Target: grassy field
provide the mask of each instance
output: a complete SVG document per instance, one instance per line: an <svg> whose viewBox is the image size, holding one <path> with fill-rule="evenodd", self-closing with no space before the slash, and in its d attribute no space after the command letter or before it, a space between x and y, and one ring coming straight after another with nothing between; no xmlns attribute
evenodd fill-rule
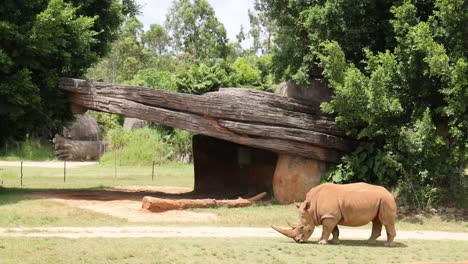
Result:
<svg viewBox="0 0 468 264"><path fill-rule="evenodd" d="M26 190L41 189L63 189L108 188L118 186L173 186L193 188L194 177L193 176L193 165L170 163L154 167L155 171L154 182L152 179L152 166L117 166L117 170L111 165L95 165L76 168L68 168L66 171L66 182L63 181L64 176L64 172L63 168L47 168L23 167L23 186L20 185L20 167L0 167L0 182L3 182L3 187L10 188L21 188Z"/></svg>
<svg viewBox="0 0 468 264"><path fill-rule="evenodd" d="M130 223L126 220L95 212L65 205L61 203L37 199L28 199L23 195L41 191L56 190L65 191L88 190L101 190L118 186L175 186L193 188L193 165L173 164L167 164L156 167L155 180L151 182L151 167L117 167L117 177L114 177L114 167L97 165L71 169L67 169L67 181L63 183L63 169L37 168L24 168L23 187L20 187L19 174L19 168L6 167L0 168L0 179L3 183L4 188L0 188L0 227L9 227L24 226L28 227L47 226L110 226L133 225L173 225L175 224L155 221L150 223ZM279 205L272 201L268 201L246 208L220 208L196 209L192 211L214 213L219 217L215 222L203 223L180 223L174 225L204 225L227 226L249 226L266 227L272 225L285 225L286 221L296 222L298 218L297 209L292 205L287 206ZM436 217L428 217L420 219L405 217L398 222L397 229L402 230L421 230L464 231L468 230L468 222Z"/></svg>
<svg viewBox="0 0 468 264"><path fill-rule="evenodd" d="M300 244L281 238L155 238L121 239L103 238L72 239L50 238L0 238L0 263L85 263L89 264L98 263L263 263L394 263L433 262L443 261L448 262L468 260L468 241L400 241L395 248L386 248L381 245L371 246L364 244L360 241L345 240L339 245L329 245L325 246L312 243Z"/></svg>
<svg viewBox="0 0 468 264"><path fill-rule="evenodd" d="M0 160L9 161L19 161L24 160L39 161L54 160L54 147L52 143L44 140L34 139L27 139L22 142L10 142L6 144L0 148Z"/></svg>

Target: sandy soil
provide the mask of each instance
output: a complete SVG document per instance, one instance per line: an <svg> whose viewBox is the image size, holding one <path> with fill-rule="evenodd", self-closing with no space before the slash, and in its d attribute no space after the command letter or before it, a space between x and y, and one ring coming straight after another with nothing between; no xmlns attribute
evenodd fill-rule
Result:
<svg viewBox="0 0 468 264"><path fill-rule="evenodd" d="M61 161L41 161L37 162L33 161L24 161L23 163L23 167L30 167L51 168L63 168L65 162ZM69 168L76 168L80 167L94 165L99 163L97 162L85 162L67 161L66 163L66 167ZM19 167L21 163L20 161L0 161L0 166L7 167Z"/></svg>
<svg viewBox="0 0 468 264"><path fill-rule="evenodd" d="M141 208L142 204L141 201L144 196L152 196L162 198L198 198L192 193L190 189L177 187L131 187L118 187L114 189L94 191L70 191L62 192L58 191L40 192L26 195L26 197L33 199L41 199L63 203L70 206L89 210L128 220L130 222L159 222L178 223L191 222L200 223L217 221L217 216L213 213L202 213L187 211L170 211L159 213L155 213L147 211Z"/></svg>
<svg viewBox="0 0 468 264"><path fill-rule="evenodd" d="M223 227L46 227L44 228L0 228L0 237L60 237L73 238L96 237L112 237L117 238L128 237L132 238L147 237L273 237L284 237L270 228ZM461 233L430 231L398 231L396 240L406 240L410 239L425 240L451 240L468 241L468 233ZM363 229L358 229L340 228L340 239L350 239L367 240L371 230ZM316 241L321 233L321 229L317 228L310 241ZM378 240L384 243L386 236L384 235Z"/></svg>

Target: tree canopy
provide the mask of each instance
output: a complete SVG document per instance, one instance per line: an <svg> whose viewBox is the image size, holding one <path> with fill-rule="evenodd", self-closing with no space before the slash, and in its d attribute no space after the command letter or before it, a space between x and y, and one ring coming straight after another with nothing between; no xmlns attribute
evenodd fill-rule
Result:
<svg viewBox="0 0 468 264"><path fill-rule="evenodd" d="M5 0L0 7L0 118L1 122L0 141L10 138L22 139L28 134L39 136L48 136L62 126L64 121L68 120L71 115L63 95L57 88L57 81L59 77L64 76L81 77L89 66L108 51L110 42L116 38L116 34L125 14L137 12L136 6L131 0L122 1L101 1L93 0L83 1L49 0L28 1L18 0Z"/></svg>
<svg viewBox="0 0 468 264"><path fill-rule="evenodd" d="M273 58L276 76L280 78L294 78L301 83L317 76L317 72L323 72L334 94L331 102L322 105L324 111L335 114L337 123L351 135L361 140L361 144L354 153L345 157L344 162L330 174L329 179L339 182L363 180L396 187L418 206L423 207L432 202L441 200L452 201L460 194L465 165L467 161L468 129L468 116L466 106L468 101L467 32L468 10L464 0L406 1L365 1L358 5L353 2L342 0L310 1L276 1L264 0L268 12L277 19L278 27L277 48Z"/></svg>
<svg viewBox="0 0 468 264"><path fill-rule="evenodd" d="M225 57L227 52L226 47L227 41L226 32L223 24L219 22L215 15L214 11L210 4L205 0L179 0L173 2L166 19L166 26L174 44L174 50L180 52L185 52L191 55L194 62L200 59L215 58L221 58Z"/></svg>

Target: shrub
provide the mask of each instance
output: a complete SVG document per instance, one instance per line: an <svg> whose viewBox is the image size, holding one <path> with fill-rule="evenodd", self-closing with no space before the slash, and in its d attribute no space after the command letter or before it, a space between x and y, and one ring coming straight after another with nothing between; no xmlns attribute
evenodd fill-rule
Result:
<svg viewBox="0 0 468 264"><path fill-rule="evenodd" d="M167 156L169 145L165 143L160 134L156 131L150 128L144 128L133 130L127 130L119 127L110 131L107 136L109 144L109 151L101 157L101 161L106 164L112 164L116 158L119 165L136 165L151 164L153 160L158 162L161 156L163 162L170 160Z"/></svg>

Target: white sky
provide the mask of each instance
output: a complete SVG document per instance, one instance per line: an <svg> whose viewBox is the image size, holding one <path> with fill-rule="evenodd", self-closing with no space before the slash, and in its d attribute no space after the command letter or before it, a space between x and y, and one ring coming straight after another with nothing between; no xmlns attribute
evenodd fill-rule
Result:
<svg viewBox="0 0 468 264"><path fill-rule="evenodd" d="M208 0L214 10L219 21L225 25L229 41L236 41L235 35L239 33L241 25L242 24L244 28L244 33L248 32L249 28L248 9L253 10L253 0ZM138 18L145 25L145 30L149 28L149 25L155 23L163 25L165 20L166 14L172 4L172 0L136 0L141 6L141 14ZM244 48L249 47L252 41L248 39L241 44Z"/></svg>

